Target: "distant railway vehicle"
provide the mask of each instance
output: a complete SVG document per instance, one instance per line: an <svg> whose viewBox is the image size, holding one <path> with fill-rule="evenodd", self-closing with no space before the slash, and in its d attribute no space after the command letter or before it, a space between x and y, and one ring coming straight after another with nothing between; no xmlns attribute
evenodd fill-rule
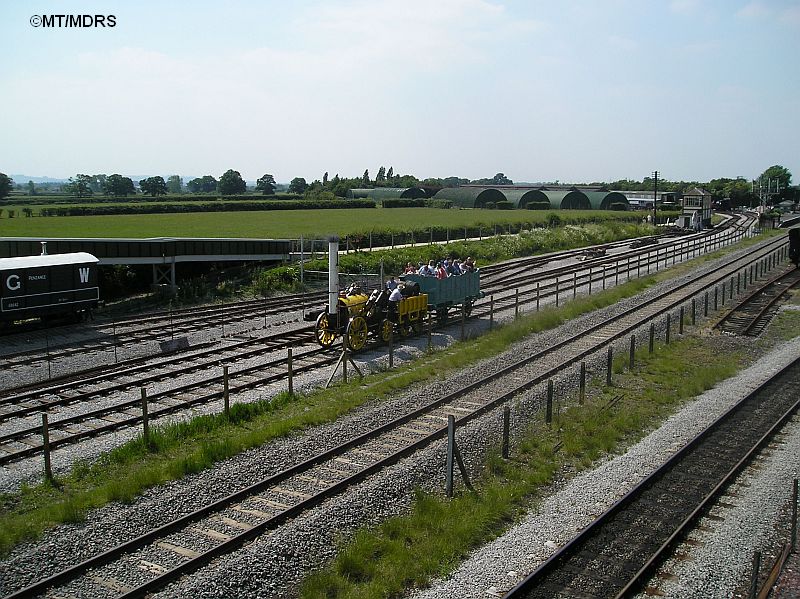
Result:
<svg viewBox="0 0 800 599"><path fill-rule="evenodd" d="M314 337L322 347L331 347L339 336L346 336L349 349L357 351L364 347L370 333L386 343L393 334L405 337L421 333L424 319L429 312L435 313L440 322L446 320L450 308L462 306L466 314L470 314L474 302L482 296L479 270L458 276L453 276L440 280L435 277L415 275L404 275L400 277L404 296L399 302L389 302L390 291L386 289L376 289L367 294L354 287L338 294L336 314L327 310L307 315L305 319L315 321Z"/></svg>
<svg viewBox="0 0 800 599"><path fill-rule="evenodd" d="M800 228L791 228L789 231L789 258L796 266L800 266Z"/></svg>
<svg viewBox="0 0 800 599"><path fill-rule="evenodd" d="M98 276L98 259L89 253L78 252L74 253L29 256L0 259L0 323L7 325L14 321L35 318L48 319L56 317L70 317L80 320L96 307L99 299Z"/></svg>

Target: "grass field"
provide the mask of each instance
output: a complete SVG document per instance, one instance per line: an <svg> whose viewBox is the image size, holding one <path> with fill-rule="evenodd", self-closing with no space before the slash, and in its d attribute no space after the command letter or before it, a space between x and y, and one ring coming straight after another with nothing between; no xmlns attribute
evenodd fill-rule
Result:
<svg viewBox="0 0 800 599"><path fill-rule="evenodd" d="M65 217L20 217L0 219L0 236L9 237L204 237L271 238L323 237L329 234L347 235L375 231L398 231L423 230L432 226L460 228L482 224L489 226L511 223L546 223L550 214L557 214L562 222L595 219L636 219L636 213L600 211L536 211L448 210L425 208L398 208L394 209L351 209L194 213Z"/></svg>

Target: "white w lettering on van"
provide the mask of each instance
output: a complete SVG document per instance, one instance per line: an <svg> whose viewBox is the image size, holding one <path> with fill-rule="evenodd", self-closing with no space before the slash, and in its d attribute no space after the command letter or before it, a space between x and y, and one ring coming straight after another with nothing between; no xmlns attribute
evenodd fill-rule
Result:
<svg viewBox="0 0 800 599"><path fill-rule="evenodd" d="M89 281L89 269L88 267L86 268L79 268L79 274L80 282L83 283L88 283Z"/></svg>

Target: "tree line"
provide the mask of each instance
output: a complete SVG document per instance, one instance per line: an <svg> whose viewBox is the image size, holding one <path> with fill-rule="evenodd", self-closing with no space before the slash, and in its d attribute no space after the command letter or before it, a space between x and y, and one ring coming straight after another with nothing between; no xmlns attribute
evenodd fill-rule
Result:
<svg viewBox="0 0 800 599"><path fill-rule="evenodd" d="M130 178L117 174L77 175L61 186L61 190L77 198L90 197L93 193L114 197L125 197L139 193L155 198L166 194L203 193L234 196L247 193L247 186L239 171L229 169L217 179L212 174L192 179L184 185L183 178L178 175L169 176L166 180L160 176L150 177L140 180L137 187ZM336 173L332 179L326 171L322 177L309 183L302 177L294 177L285 190L309 200L320 201L346 197L348 190L356 188L397 187L421 187L430 198L440 189L468 184L491 185L513 185L513 181L500 172L492 177L473 180L456 177L418 179L413 175L397 175L392 167L380 166L373 180L367 168L361 177L345 178ZM681 193L694 187L701 187L710 192L717 202L728 198L733 206L756 206L764 193L773 201L791 200L797 202L800 198L797 188L791 186L792 172L780 165L773 165L765 170L756 180L750 181L742 177L713 179L707 182L658 180L658 190ZM644 177L641 181L626 179L608 182L594 182L584 185L605 187L610 190L627 191L652 191L655 183L651 177ZM255 190L266 196L274 196L279 187L272 174L264 174L256 181ZM7 175L0 173L0 199L8 196L14 187L13 182ZM30 180L26 187L17 184L16 189L36 195L36 186Z"/></svg>

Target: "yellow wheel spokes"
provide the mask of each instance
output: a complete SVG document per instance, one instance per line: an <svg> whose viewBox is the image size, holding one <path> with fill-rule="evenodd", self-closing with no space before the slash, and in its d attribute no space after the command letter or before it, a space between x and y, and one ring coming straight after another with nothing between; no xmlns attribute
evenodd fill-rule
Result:
<svg viewBox="0 0 800 599"><path fill-rule="evenodd" d="M334 342L336 338L336 333L330 328L329 324L328 313L321 313L317 319L314 332L317 342L324 347L330 347Z"/></svg>
<svg viewBox="0 0 800 599"><path fill-rule="evenodd" d="M386 319L381 322L380 336L383 341L388 343L390 339L393 332L393 324L390 320Z"/></svg>
<svg viewBox="0 0 800 599"><path fill-rule="evenodd" d="M357 351L363 348L366 343L368 332L368 326L366 321L362 316L357 316L352 319L347 328L348 342L350 349Z"/></svg>

